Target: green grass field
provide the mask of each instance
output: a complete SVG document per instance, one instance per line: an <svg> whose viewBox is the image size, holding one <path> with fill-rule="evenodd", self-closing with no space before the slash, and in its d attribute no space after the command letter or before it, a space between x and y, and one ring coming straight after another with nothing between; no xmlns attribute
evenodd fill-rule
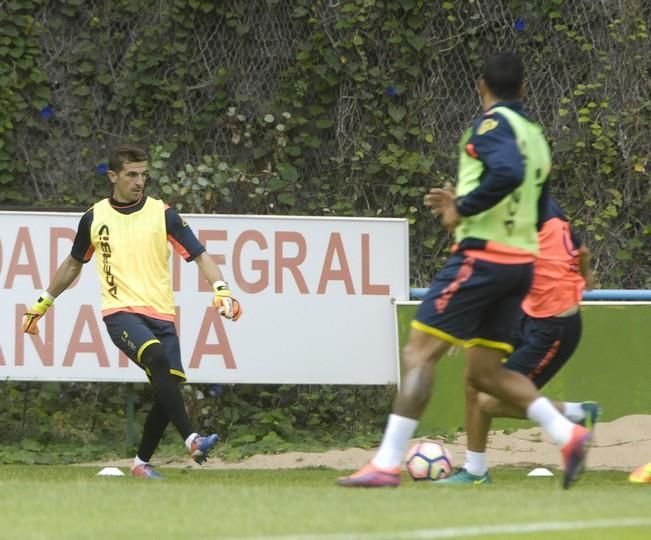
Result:
<svg viewBox="0 0 651 540"><path fill-rule="evenodd" d="M560 490L558 478L529 478L524 469L496 469L491 472L494 483L490 486L441 486L413 482L405 476L399 489L343 489L334 484L338 471L322 469L259 471L158 469L167 477L164 481L149 481L127 477L96 477L99 467L0 465L0 539L178 539L182 538L233 539L341 540L357 538L367 540L460 538L511 538L542 539L547 538L584 540L610 538L622 540L651 538L651 485L630 485L624 472L587 472L570 491Z"/></svg>

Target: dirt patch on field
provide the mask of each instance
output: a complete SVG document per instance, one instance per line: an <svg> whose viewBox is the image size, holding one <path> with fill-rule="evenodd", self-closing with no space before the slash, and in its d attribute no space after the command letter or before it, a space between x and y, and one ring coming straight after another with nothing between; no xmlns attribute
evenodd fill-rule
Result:
<svg viewBox="0 0 651 540"><path fill-rule="evenodd" d="M631 470L644 463L651 461L651 415L631 415L611 422L597 423L594 440L588 459L588 467L594 469ZM200 468L213 469L288 469L310 467L323 467L341 470L355 469L365 464L374 455L375 449L349 448L318 453L290 452L274 455L256 455L240 462L224 462L217 458L212 458ZM488 456L490 466L511 465L558 467L560 463L560 455L557 448L544 436L539 428L531 428L505 434L500 431L492 432L489 443ZM466 438L461 434L456 441L444 443L452 454L454 465L463 464ZM199 468L199 466L188 460L157 460L155 455L153 463L160 466ZM131 466L131 459L97 463L91 465L125 467Z"/></svg>

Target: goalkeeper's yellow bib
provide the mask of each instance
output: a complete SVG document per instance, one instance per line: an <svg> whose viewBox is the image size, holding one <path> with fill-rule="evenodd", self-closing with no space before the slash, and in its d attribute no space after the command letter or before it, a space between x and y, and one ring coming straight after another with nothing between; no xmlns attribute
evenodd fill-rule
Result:
<svg viewBox="0 0 651 540"><path fill-rule="evenodd" d="M165 320L174 320L175 309L168 262L170 251L168 245L165 216L165 206L162 201L148 197L140 210L130 214L122 214L110 205L109 199L104 199L93 206L93 220L91 228L91 242L95 250L95 257L102 293L102 312L103 316L119 311L128 311L138 313Z"/></svg>

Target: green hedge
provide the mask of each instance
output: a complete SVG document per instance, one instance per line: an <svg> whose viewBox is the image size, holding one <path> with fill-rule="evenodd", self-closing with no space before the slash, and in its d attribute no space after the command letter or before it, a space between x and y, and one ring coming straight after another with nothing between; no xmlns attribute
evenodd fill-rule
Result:
<svg viewBox="0 0 651 540"><path fill-rule="evenodd" d="M256 453L292 450L320 451L327 448L350 446L367 446L378 443L394 391L393 387L370 387L282 385L185 385L183 390L187 408L194 426L203 433L219 433L221 441L219 454L228 459L238 459ZM140 430L153 400L152 388L146 384L23 382L1 381L0 386L0 463L45 463L86 461L103 457L132 456L140 436ZM183 446L174 428L169 426L160 455L183 456ZM128 433L127 400L132 398L134 411L133 433Z"/></svg>

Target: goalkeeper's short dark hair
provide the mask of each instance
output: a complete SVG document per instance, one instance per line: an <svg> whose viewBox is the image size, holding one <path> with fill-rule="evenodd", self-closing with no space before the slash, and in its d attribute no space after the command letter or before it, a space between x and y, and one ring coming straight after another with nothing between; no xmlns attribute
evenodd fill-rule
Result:
<svg viewBox="0 0 651 540"><path fill-rule="evenodd" d="M482 73L482 77L492 94L499 99L508 100L514 100L519 98L521 89L524 83L524 65L520 57L514 53L508 52L504 52L492 56L486 60Z"/></svg>
<svg viewBox="0 0 651 540"><path fill-rule="evenodd" d="M109 156L108 165L109 169L117 173L121 171L125 163L134 162L142 162L148 160L147 152L143 149L137 146L130 144L123 144L112 149Z"/></svg>

